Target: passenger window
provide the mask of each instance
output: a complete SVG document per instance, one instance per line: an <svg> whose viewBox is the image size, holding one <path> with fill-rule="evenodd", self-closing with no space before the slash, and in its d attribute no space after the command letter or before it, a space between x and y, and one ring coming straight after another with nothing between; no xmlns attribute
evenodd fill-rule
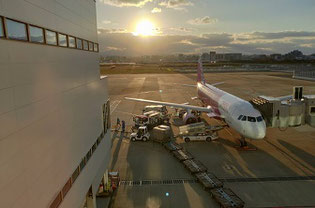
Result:
<svg viewBox="0 0 315 208"><path fill-rule="evenodd" d="M244 121L248 120L247 119L247 116L243 116L241 120Z"/></svg>
<svg viewBox="0 0 315 208"><path fill-rule="evenodd" d="M30 38L31 42L40 43L44 43L44 34L43 29L35 26L29 26Z"/></svg>
<svg viewBox="0 0 315 208"><path fill-rule="evenodd" d="M252 122L256 122L256 118L254 117L252 117L248 116L248 121Z"/></svg>
<svg viewBox="0 0 315 208"><path fill-rule="evenodd" d="M22 40L26 41L28 40L27 35L26 28L26 24L18 22L8 19L6 21L7 30L8 34L8 38L16 40Z"/></svg>
<svg viewBox="0 0 315 208"><path fill-rule="evenodd" d="M51 31L47 30L46 31L46 43L52 45L57 45L57 36L56 32Z"/></svg>
<svg viewBox="0 0 315 208"><path fill-rule="evenodd" d="M240 115L238 118L238 120L242 120L241 119L243 116L244 115Z"/></svg>
<svg viewBox="0 0 315 208"><path fill-rule="evenodd" d="M263 120L261 116L260 116L256 118L257 120L257 122L261 122Z"/></svg>

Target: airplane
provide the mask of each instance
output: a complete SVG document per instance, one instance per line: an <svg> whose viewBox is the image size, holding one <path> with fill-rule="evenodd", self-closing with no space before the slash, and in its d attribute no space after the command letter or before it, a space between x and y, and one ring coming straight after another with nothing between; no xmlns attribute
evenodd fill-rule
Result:
<svg viewBox="0 0 315 208"><path fill-rule="evenodd" d="M217 88L215 86L223 83L207 84L205 81L201 59L199 58L197 72L197 93L197 98L202 102L205 107L174 103L150 100L126 97L124 99L134 101L166 106L177 108L181 108L187 110L183 117L184 123L189 123L196 119L196 118L192 111L206 112L209 117L222 120L241 135L240 143L240 147L248 147L245 138L256 140L259 140L264 138L266 134L266 124L262 115L258 110L253 107L251 103Z"/></svg>

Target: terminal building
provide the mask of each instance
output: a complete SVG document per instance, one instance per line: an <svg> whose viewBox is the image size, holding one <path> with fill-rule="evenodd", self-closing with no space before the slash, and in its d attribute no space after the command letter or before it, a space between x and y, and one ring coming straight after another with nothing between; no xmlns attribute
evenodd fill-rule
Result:
<svg viewBox="0 0 315 208"><path fill-rule="evenodd" d="M43 0L0 0L0 203L0 207L21 208L48 207L52 208L61 207L95 207L95 196L108 165L110 157L110 112L106 78L101 79L99 71L99 48L97 36L96 11L95 0Z"/></svg>
<svg viewBox="0 0 315 208"><path fill-rule="evenodd" d="M293 88L293 94L289 96L280 97L276 98L274 97L260 96L249 101L262 113L266 121L266 125L269 127L283 128L301 126L307 124L311 126L315 127L315 95L303 95L303 87L299 86Z"/></svg>

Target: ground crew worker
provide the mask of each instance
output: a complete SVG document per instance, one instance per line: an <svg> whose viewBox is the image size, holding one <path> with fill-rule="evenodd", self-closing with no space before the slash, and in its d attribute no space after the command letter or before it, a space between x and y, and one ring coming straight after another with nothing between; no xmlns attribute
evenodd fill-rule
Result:
<svg viewBox="0 0 315 208"><path fill-rule="evenodd" d="M121 125L120 122L120 120L117 116L117 122L116 129L119 130Z"/></svg>
<svg viewBox="0 0 315 208"><path fill-rule="evenodd" d="M126 121L122 120L122 132L125 132L125 122Z"/></svg>

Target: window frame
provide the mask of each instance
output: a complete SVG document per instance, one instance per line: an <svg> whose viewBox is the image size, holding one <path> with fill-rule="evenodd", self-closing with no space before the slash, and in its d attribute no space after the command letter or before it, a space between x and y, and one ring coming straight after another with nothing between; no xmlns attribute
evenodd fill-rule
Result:
<svg viewBox="0 0 315 208"><path fill-rule="evenodd" d="M74 36L68 35L68 48L75 49L77 49L77 43L76 39L78 39ZM73 38L74 40L74 47L71 47L70 44L70 38Z"/></svg>
<svg viewBox="0 0 315 208"><path fill-rule="evenodd" d="M99 44L98 43L94 43L94 52L97 52L98 54L99 50ZM95 46L96 46L97 47L95 47ZM96 51L95 49L96 48Z"/></svg>
<svg viewBox="0 0 315 208"><path fill-rule="evenodd" d="M29 23L28 28L29 42L31 43L40 44L46 44L46 39L45 28L43 28L39 26L31 24L30 25ZM43 35L43 41L42 43L40 42L33 42L31 38L31 32L30 28L33 27L34 27L42 29Z"/></svg>
<svg viewBox="0 0 315 208"><path fill-rule="evenodd" d="M309 114L311 115L315 115L315 110L314 111L313 113L313 109L315 109L315 107L315 106L310 106L309 109Z"/></svg>
<svg viewBox="0 0 315 208"><path fill-rule="evenodd" d="M251 116L247 116L247 121L252 122L252 123L256 122L256 117Z"/></svg>
<svg viewBox="0 0 315 208"><path fill-rule="evenodd" d="M83 50L83 39L79 38L76 38L76 49L81 50ZM77 42L81 42L81 48L79 48L77 44L79 43Z"/></svg>
<svg viewBox="0 0 315 208"><path fill-rule="evenodd" d="M57 32L53 30L48 29L44 29L45 31L45 44L52 46L59 46L58 43L59 42L58 39L58 32ZM52 44L47 42L48 38L47 40L47 34L46 33L47 31L52 32L56 34L56 44Z"/></svg>
<svg viewBox="0 0 315 208"><path fill-rule="evenodd" d="M92 52L94 51L94 43L90 41L88 41L88 50ZM93 48L90 48L90 44L91 44Z"/></svg>
<svg viewBox="0 0 315 208"><path fill-rule="evenodd" d="M57 32L57 34L58 46L61 47L65 48L69 47L68 35L66 34ZM60 44L59 35L62 35L66 37L66 45L65 46L61 45Z"/></svg>
<svg viewBox="0 0 315 208"><path fill-rule="evenodd" d="M3 36L0 36L0 39L5 38L6 38L6 33L4 21L4 17L2 16L0 16L0 20L1 20L0 26L2 30L3 34Z"/></svg>
<svg viewBox="0 0 315 208"><path fill-rule="evenodd" d="M6 36L7 39L16 41L29 42L30 39L29 36L28 24L24 22L17 20L9 18L2 18L6 21L3 21L4 26L5 30ZM8 20L22 24L26 25L25 26L25 28L26 40L22 39L20 39L10 38L9 35L7 23L7 19Z"/></svg>
<svg viewBox="0 0 315 208"><path fill-rule="evenodd" d="M64 48L68 48L82 50L92 52L99 52L99 44L94 42L61 32L59 32L55 30L47 28L37 25L14 19L5 17L0 15L0 21L1 19L0 25L3 34L0 38L1 39L2 39L25 42L50 46L55 46ZM8 26L7 28L8 21L12 21L14 23L18 23L24 25L24 30L25 28L24 34L22 34L27 38L23 39L25 37L21 35L22 39L17 38L12 37L9 37ZM34 27L42 30L43 32L43 42L40 42L32 41L31 34L31 27ZM59 44L59 35L63 35L66 36L66 40L67 46L63 46ZM48 43L48 37L47 33L55 33L55 40L57 40L53 43ZM69 38L73 38L75 43L75 47L70 47L70 45ZM78 46L79 42L81 47L80 49ZM86 43L86 47L84 46Z"/></svg>
<svg viewBox="0 0 315 208"><path fill-rule="evenodd" d="M89 51L89 45L88 42L90 42L84 39L82 39L82 47L84 51ZM87 47L85 50L84 43L87 43Z"/></svg>

